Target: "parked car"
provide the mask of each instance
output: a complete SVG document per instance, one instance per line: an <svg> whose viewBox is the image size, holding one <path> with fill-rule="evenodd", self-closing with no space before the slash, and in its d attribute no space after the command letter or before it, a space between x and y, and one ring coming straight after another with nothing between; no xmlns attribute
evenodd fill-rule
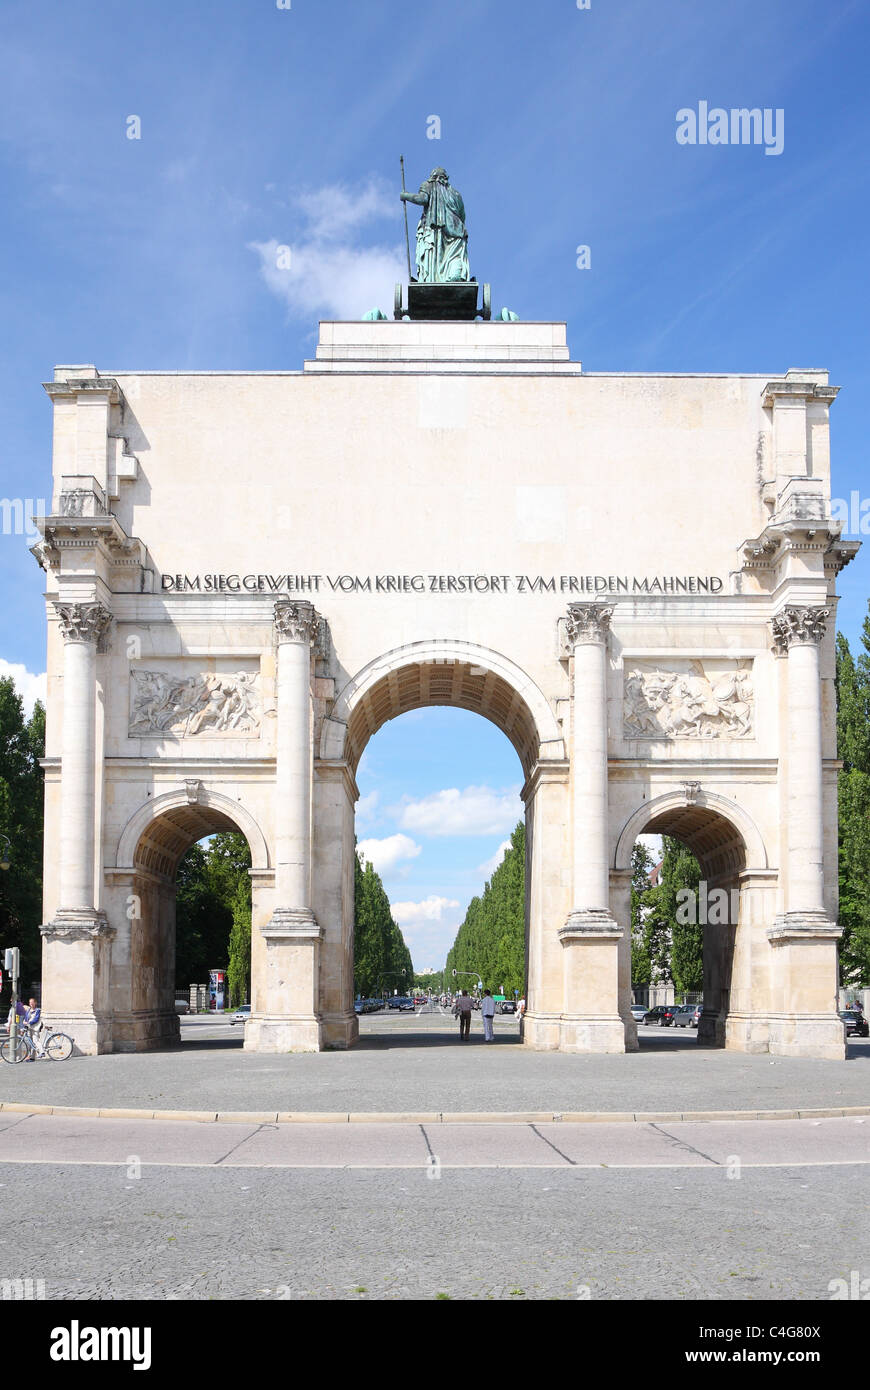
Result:
<svg viewBox="0 0 870 1390"><path fill-rule="evenodd" d="M189 1001L182 999L175 999L175 1010L178 1015L186 1015L190 1013Z"/></svg>
<svg viewBox="0 0 870 1390"><path fill-rule="evenodd" d="M645 1013L643 1021L646 1026L652 1023L657 1023L661 1026L670 1026L673 1022L674 1015L677 1006L672 1004L670 1005L659 1005L649 1010Z"/></svg>
<svg viewBox="0 0 870 1390"><path fill-rule="evenodd" d="M501 1002L500 1009L501 1014L516 1014L516 1001L506 999Z"/></svg>
<svg viewBox="0 0 870 1390"><path fill-rule="evenodd" d="M354 1001L354 1011L357 1015L361 1015L364 1011L364 1002L361 998Z"/></svg>
<svg viewBox="0 0 870 1390"><path fill-rule="evenodd" d="M642 1022L645 1018L647 1011L647 1005L633 1004L631 1007L631 1012L633 1019L637 1022Z"/></svg>
<svg viewBox="0 0 870 1390"><path fill-rule="evenodd" d="M846 1036L853 1036L866 1037L870 1036L870 1025L860 1010L849 1009L841 1011L839 1016L845 1024Z"/></svg>
<svg viewBox="0 0 870 1390"><path fill-rule="evenodd" d="M692 1021L692 1026L699 1026L700 1021L703 1010L703 1004L701 1003L695 1005Z"/></svg>
<svg viewBox="0 0 870 1390"><path fill-rule="evenodd" d="M696 1020L697 1006L689 1004L685 1004L675 1008L673 1016L673 1025L679 1027L683 1027L696 1026Z"/></svg>
<svg viewBox="0 0 870 1390"><path fill-rule="evenodd" d="M240 1007L233 1016L230 1021L231 1027L236 1023L246 1023L249 1019L251 1015L251 1005L247 1004Z"/></svg>

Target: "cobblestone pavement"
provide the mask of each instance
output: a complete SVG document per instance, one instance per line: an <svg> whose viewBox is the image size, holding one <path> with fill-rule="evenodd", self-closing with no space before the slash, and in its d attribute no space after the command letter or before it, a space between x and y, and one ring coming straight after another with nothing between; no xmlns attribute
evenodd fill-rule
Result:
<svg viewBox="0 0 870 1390"><path fill-rule="evenodd" d="M431 1182L423 1170L298 1170L156 1167L131 1182L123 1168L1 1164L3 1206L15 1212L14 1229L7 1222L0 1243L2 1277L44 1279L46 1299L436 1300L623 1299L829 1299L828 1281L866 1270L868 1219L866 1185L858 1186L853 1167L746 1169L739 1181L729 1181L721 1168L618 1170L559 1169L454 1170Z"/></svg>
<svg viewBox="0 0 870 1390"><path fill-rule="evenodd" d="M411 1111L630 1111L837 1108L870 1104L870 1042L851 1041L846 1063L753 1055L698 1047L690 1031L641 1029L641 1051L630 1055L590 1056L535 1052L519 1045L514 1020L498 1019L496 1043L485 1047L475 1018L471 1043L459 1044L452 1021L439 1015L365 1018L360 1046L347 1051L271 1056L242 1051L242 1028L209 1019L183 1020L184 1046L173 1051L71 1058L68 1062L0 1067L0 1100L108 1107L235 1110L396 1112Z"/></svg>

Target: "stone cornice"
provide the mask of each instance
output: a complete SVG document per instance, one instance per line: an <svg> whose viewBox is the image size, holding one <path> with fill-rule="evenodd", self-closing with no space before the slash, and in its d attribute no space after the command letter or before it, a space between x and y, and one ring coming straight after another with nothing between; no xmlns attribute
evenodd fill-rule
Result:
<svg viewBox="0 0 870 1390"><path fill-rule="evenodd" d="M96 376L91 378L80 378L72 377L65 380L43 383L43 388L52 400L65 399L87 394L94 395L106 395L111 404L118 404L124 399L123 392L116 378Z"/></svg>
<svg viewBox="0 0 870 1390"><path fill-rule="evenodd" d="M821 555L826 571L836 574L852 560L860 547L860 542L841 541L842 522L824 519L770 523L757 538L745 540L739 548L742 558L742 570L756 572L774 570L786 554Z"/></svg>
<svg viewBox="0 0 870 1390"><path fill-rule="evenodd" d="M763 406L769 407L779 400L798 399L803 401L814 399L832 403L841 388L807 380L803 381L798 380L790 381L781 380L767 382L761 391Z"/></svg>

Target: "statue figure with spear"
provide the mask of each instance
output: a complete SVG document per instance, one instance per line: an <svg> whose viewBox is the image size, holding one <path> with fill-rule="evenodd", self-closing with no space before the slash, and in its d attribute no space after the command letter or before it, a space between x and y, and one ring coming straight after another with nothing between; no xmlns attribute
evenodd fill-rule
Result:
<svg viewBox="0 0 870 1390"><path fill-rule="evenodd" d="M447 173L442 167L435 168L416 194L405 190L404 159L400 157L402 173L402 190L400 197L405 205L406 237L410 280L410 254L407 219L407 203L415 203L423 208L416 234L416 282L434 284L468 283L470 279L468 255L468 237L463 200L459 192L450 186Z"/></svg>

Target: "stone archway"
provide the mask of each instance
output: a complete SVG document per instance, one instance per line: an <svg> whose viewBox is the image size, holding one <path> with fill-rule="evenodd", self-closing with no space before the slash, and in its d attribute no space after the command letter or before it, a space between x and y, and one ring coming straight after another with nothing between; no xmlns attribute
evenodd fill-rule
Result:
<svg viewBox="0 0 870 1390"><path fill-rule="evenodd" d="M562 976L557 934L545 931L556 919L556 899L564 893L559 874L568 814L567 791L568 770L560 726L542 692L520 668L497 652L468 642L443 640L412 643L379 656L346 682L322 724L315 763L313 871L314 913L323 930L320 954L320 995L325 1045L348 1047L358 1039L358 1025L353 1009L353 872L355 803L359 795L354 775L367 742L385 722L411 710L440 705L467 709L488 719L506 734L520 759L525 778L522 794L526 810L526 995L531 1012L536 1003L543 1011L559 1013L561 990L553 986L551 952Z"/></svg>
<svg viewBox="0 0 870 1390"><path fill-rule="evenodd" d="M112 1013L112 1043L114 1051L143 1051L178 1044L181 1031L175 1007L175 937L176 873L181 858L199 839L222 830L242 832L250 846L252 862L252 922L262 915L256 902L258 890L270 875L268 847L257 821L241 803L205 787L192 778L182 790L168 792L141 806L128 821L118 841L115 866L106 869L112 920L118 925L112 947L109 1003Z"/></svg>
<svg viewBox="0 0 870 1390"><path fill-rule="evenodd" d="M663 834L682 841L700 863L702 884L697 905L698 919L703 926L703 1011L698 1032L699 1043L756 1052L768 1050L772 960L766 932L776 917L777 873L770 867L764 840L750 814L733 799L703 789L700 783L688 783L684 788L661 794L637 809L622 828L614 851L613 873L618 882L628 883L633 845L640 834Z"/></svg>

